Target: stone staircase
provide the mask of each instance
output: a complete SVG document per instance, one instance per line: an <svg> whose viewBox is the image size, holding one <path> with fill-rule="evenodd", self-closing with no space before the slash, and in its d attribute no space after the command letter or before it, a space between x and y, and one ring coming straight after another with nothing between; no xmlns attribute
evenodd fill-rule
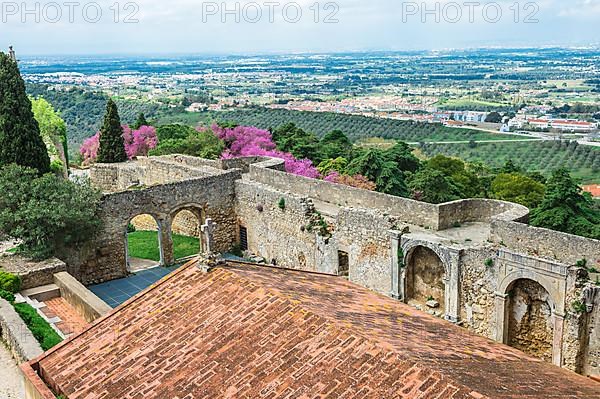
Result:
<svg viewBox="0 0 600 399"><path fill-rule="evenodd" d="M56 326L63 321L58 317L49 317L44 313L43 309L47 307L44 301L52 299L60 296L60 288L54 284L47 285L22 291L23 292L15 294L15 303L26 303L36 310L39 315L45 320L47 321L52 328L61 338L65 339L68 337Z"/></svg>

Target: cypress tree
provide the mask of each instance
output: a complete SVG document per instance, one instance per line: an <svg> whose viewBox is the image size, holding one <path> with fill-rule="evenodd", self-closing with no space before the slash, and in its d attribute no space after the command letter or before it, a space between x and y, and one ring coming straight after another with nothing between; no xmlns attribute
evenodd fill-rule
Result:
<svg viewBox="0 0 600 399"><path fill-rule="evenodd" d="M135 130L140 129L141 126L149 126L149 124L145 117L144 113L140 113L134 126L134 128Z"/></svg>
<svg viewBox="0 0 600 399"><path fill-rule="evenodd" d="M128 159L124 147L123 131L116 103L112 99L108 99L107 108L103 124L100 131L99 147L97 161L99 163L117 163L126 161Z"/></svg>
<svg viewBox="0 0 600 399"><path fill-rule="evenodd" d="M0 52L0 165L6 165L14 163L25 167L29 167L37 170L39 174L49 173L50 169L50 161L47 150L40 133L40 129L32 111L32 104L26 94L25 84L20 74L17 63L7 55Z"/></svg>

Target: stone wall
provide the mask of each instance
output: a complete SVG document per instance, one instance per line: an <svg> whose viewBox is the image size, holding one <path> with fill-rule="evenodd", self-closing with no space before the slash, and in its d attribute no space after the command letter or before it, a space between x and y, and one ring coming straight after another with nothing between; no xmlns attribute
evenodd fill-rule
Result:
<svg viewBox="0 0 600 399"><path fill-rule="evenodd" d="M438 229L438 206L366 190L359 189L315 179L292 175L265 167L261 163L250 166L249 178L254 181L284 191L290 192L317 200L330 203L342 207L354 207L377 210L398 217L402 222L420 226L425 226L434 229Z"/></svg>
<svg viewBox="0 0 600 399"><path fill-rule="evenodd" d="M64 251L64 259L68 266L68 272L85 284L109 280L122 277L127 274L125 241L126 228L130 220L141 214L148 214L153 216L159 225L164 264L174 263L171 236L172 219L182 209L192 208L202 210L207 217L211 217L218 225L215 235L217 250L226 251L234 244L236 235L236 224L234 204L234 182L241 178L241 171L237 170L225 171L213 169L210 176L184 180L177 182L151 186L143 189L126 191L107 194L103 197L98 215L103 224L93 240L77 248L68 248Z"/></svg>
<svg viewBox="0 0 600 399"><path fill-rule="evenodd" d="M319 260L316 234L307 231L306 226L309 221L307 203L302 197L280 192L267 187L250 182L238 181L236 185L236 207L239 226L247 227L249 250L280 266L303 270L318 271ZM278 204L283 197L285 204L285 209L281 210Z"/></svg>
<svg viewBox="0 0 600 399"><path fill-rule="evenodd" d="M20 362L25 362L35 358L41 355L43 351L39 344L21 318L16 312L11 304L0 297L0 331L3 341L6 343L14 358Z"/></svg>
<svg viewBox="0 0 600 399"><path fill-rule="evenodd" d="M89 324L110 312L113 309L69 274L65 272L54 274L54 283L59 287L61 297L65 299Z"/></svg>
<svg viewBox="0 0 600 399"><path fill-rule="evenodd" d="M115 164L95 164L90 170L90 178L94 185L105 192L117 192L131 189L148 187L217 175L221 173L221 165L216 161L202 160L197 162L198 158L179 156L169 156L165 157L141 157L134 161Z"/></svg>
<svg viewBox="0 0 600 399"><path fill-rule="evenodd" d="M480 335L493 339L495 338L495 330L496 326L495 313L495 292L497 288L498 276L498 271L496 257L496 251L490 247L483 247L481 248L470 248L462 251L460 260L461 268L460 294L461 310L461 319L465 324L468 329ZM495 263L490 266L486 266L486 260L492 259Z"/></svg>
<svg viewBox="0 0 600 399"><path fill-rule="evenodd" d="M35 261L15 255L0 256L0 270L14 274L19 275L21 279L21 289L24 290L54 283L53 282L53 274L64 271L68 268L65 263L59 259L53 258L42 261Z"/></svg>
<svg viewBox="0 0 600 399"><path fill-rule="evenodd" d="M466 199L440 204L438 208L439 216L438 228L441 230L452 227L456 224L471 222L484 222L489 223L493 219L513 221L527 221L529 213L529 209L523 206L516 204L502 201L485 199Z"/></svg>
<svg viewBox="0 0 600 399"><path fill-rule="evenodd" d="M236 186L236 206L239 224L248 230L248 242L250 251L280 266L297 269L333 274L337 274L339 264L338 251L347 252L349 259L349 276L350 280L381 293L389 294L391 282L391 245L388 231L396 226L397 220L391 216L367 209L327 207L323 210L319 204L315 206L311 199L280 191L264 185L246 181L237 181ZM325 237L307 227L317 211L330 226L331 236ZM279 204L282 199L285 203L285 209L281 209Z"/></svg>
<svg viewBox="0 0 600 399"><path fill-rule="evenodd" d="M600 269L600 241L572 235L547 229L539 228L516 222L494 219L491 224L491 236L494 241L513 250L530 255L553 259L565 264L574 265L580 260L586 259L589 267Z"/></svg>
<svg viewBox="0 0 600 399"><path fill-rule="evenodd" d="M399 222L397 218L373 210L353 208L343 208L339 213L336 231L334 237L339 249L349 254L349 279L353 282L388 296L391 292L392 276L391 266L392 262L392 251L390 231L399 229Z"/></svg>
<svg viewBox="0 0 600 399"><path fill-rule="evenodd" d="M586 318L585 331L586 335L585 350L582 363L583 367L582 373L585 375L592 376L600 379L600 287L595 287L593 290L593 294L591 302L592 308L589 314L586 314Z"/></svg>
<svg viewBox="0 0 600 399"><path fill-rule="evenodd" d="M437 205L412 200L332 183L321 180L292 175L273 169L281 165L270 160L251 165L249 169L249 179L279 190L286 191L343 207L354 207L377 210L383 213L395 216L403 223L429 228L435 230L443 230L464 222L489 222L493 217L502 220L517 220L522 221L527 219L529 212L527 208L520 205L501 201L481 199L463 200Z"/></svg>

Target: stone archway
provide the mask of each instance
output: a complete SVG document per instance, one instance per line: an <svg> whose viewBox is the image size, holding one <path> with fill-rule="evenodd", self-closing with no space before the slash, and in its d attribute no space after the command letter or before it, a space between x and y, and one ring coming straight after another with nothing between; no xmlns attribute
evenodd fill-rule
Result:
<svg viewBox="0 0 600 399"><path fill-rule="evenodd" d="M163 227L160 219L154 215L142 213L135 216L128 220L124 230L125 254L126 267L128 272L133 272L154 266L161 266L165 265L165 256L163 234ZM133 235L144 235L139 237Z"/></svg>
<svg viewBox="0 0 600 399"><path fill-rule="evenodd" d="M410 303L424 307L426 302L433 300L439 303L439 308L434 309L444 315L446 310L446 286L447 276L446 268L441 258L430 248L423 246L416 246L410 250L406 256L405 293L405 302Z"/></svg>
<svg viewBox="0 0 600 399"><path fill-rule="evenodd" d="M528 354L548 362L552 362L554 334L553 309L552 300L548 291L539 283L530 279L518 279L511 284L508 289L507 324L507 344Z"/></svg>
<svg viewBox="0 0 600 399"><path fill-rule="evenodd" d="M202 206L197 204L185 204L176 208L170 212L169 232L171 236L171 241L172 243L175 235L190 238L197 240L197 244L193 244L197 247L197 253L202 253L206 245L204 242L201 232L201 227L205 218L205 212ZM174 252L173 257L176 262L178 257Z"/></svg>

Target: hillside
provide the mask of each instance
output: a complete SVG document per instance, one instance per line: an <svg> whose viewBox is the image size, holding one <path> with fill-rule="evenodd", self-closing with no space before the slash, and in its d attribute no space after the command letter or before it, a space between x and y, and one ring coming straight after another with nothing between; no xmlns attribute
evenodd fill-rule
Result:
<svg viewBox="0 0 600 399"><path fill-rule="evenodd" d="M552 170L562 166L570 170L574 176L580 179L585 183L600 183L600 148L580 145L575 142L545 141L533 141L529 142L485 143L474 146L466 144L426 144L420 148L428 156L434 156L440 154L458 157L471 162L480 161L492 167L500 167L511 158L516 165L530 171L539 171L548 176Z"/></svg>
<svg viewBox="0 0 600 399"><path fill-rule="evenodd" d="M341 130L353 141L371 137L379 137L410 142L433 141L457 141L514 139L513 136L489 133L475 130L450 128L444 126L440 124L435 124L366 117L362 116L342 114L280 110L276 110L261 108L248 108L217 112L190 113L166 115L159 117L160 122L165 123L177 122L191 124L229 121L244 125L251 125L266 129L273 128L292 122L303 129L322 136L333 130Z"/></svg>

